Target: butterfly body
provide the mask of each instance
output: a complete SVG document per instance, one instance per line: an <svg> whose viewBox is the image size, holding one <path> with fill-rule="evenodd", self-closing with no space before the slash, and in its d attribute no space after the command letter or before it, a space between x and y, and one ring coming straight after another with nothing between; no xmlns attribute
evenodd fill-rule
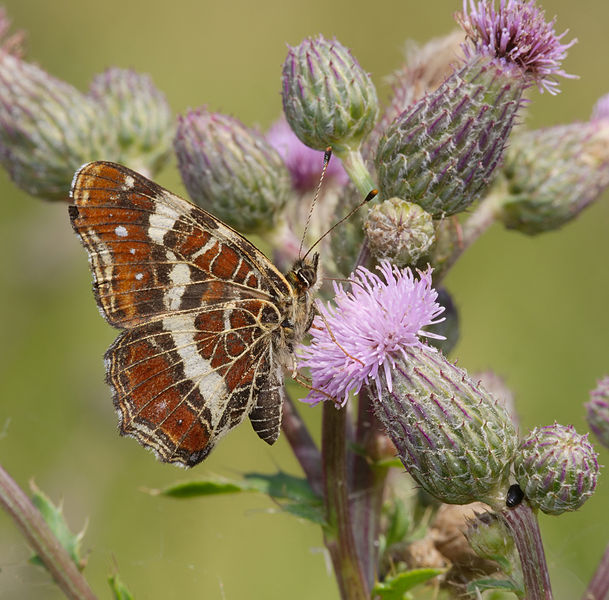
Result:
<svg viewBox="0 0 609 600"><path fill-rule="evenodd" d="M318 284L318 257L298 262L285 277L253 244L209 213L180 198L124 166L106 162L97 162L85 165L75 174L71 194L74 204L70 209L72 224L88 252L94 279L94 291L102 315L114 326L123 330L106 354L106 371L119 419L119 430L154 451L160 460L190 467L204 459L222 436L248 416L257 435L272 444L279 434L283 396L283 368L293 369L293 350L310 326L314 315L313 293Z"/></svg>

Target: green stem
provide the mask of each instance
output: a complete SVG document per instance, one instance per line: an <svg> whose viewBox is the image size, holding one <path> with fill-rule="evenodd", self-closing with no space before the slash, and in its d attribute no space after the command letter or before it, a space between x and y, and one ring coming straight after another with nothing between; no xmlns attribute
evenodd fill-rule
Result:
<svg viewBox="0 0 609 600"><path fill-rule="evenodd" d="M336 155L341 161L345 170L356 187L362 198L365 198L372 189L377 188L366 166L360 151L346 150L344 151L336 151Z"/></svg>
<svg viewBox="0 0 609 600"><path fill-rule="evenodd" d="M57 584L67 597L74 600L96 600L95 595L69 555L52 532L40 513L27 496L5 470L0 465L0 504L9 514L53 577Z"/></svg>
<svg viewBox="0 0 609 600"><path fill-rule="evenodd" d="M346 410L336 409L332 402L326 401L323 405L322 440L322 454L324 481L324 492L326 516L326 525L324 531L324 541L332 560L339 587L343 600L369 600L370 592L358 556L354 538L348 498L348 490L346 448Z"/></svg>
<svg viewBox="0 0 609 600"><path fill-rule="evenodd" d="M500 514L513 536L520 558L525 590L525 599L530 600L552 600L553 598L543 545L536 515L526 500L513 509L505 508Z"/></svg>

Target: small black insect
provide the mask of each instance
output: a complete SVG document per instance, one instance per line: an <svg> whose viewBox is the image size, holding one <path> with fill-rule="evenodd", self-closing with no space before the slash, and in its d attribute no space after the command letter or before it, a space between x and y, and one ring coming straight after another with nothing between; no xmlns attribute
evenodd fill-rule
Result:
<svg viewBox="0 0 609 600"><path fill-rule="evenodd" d="M520 504L524 498L524 493L518 484L514 484L509 487L507 492L506 499L506 504L508 508L513 508Z"/></svg>

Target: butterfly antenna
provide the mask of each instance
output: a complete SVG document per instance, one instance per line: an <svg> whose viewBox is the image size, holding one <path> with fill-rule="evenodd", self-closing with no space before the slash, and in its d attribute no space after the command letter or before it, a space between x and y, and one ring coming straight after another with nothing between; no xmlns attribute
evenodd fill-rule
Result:
<svg viewBox="0 0 609 600"><path fill-rule="evenodd" d="M364 205L378 195L378 189L372 189L366 196L362 202L355 207L345 216L336 223L319 238L309 249L304 256L303 259L307 257L312 250L328 235L341 224L348 219Z"/></svg>
<svg viewBox="0 0 609 600"><path fill-rule="evenodd" d="M323 165L322 170L316 190L311 205L306 222L300 245L298 256L300 257L302 254L303 245L305 237L311 221L313 211L318 199L320 192L323 180L325 176L332 153L331 147L327 147L324 153Z"/></svg>

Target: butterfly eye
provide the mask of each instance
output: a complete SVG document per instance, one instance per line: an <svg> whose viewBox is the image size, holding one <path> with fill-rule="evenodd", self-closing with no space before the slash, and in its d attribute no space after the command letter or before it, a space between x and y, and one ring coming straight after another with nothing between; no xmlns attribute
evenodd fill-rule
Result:
<svg viewBox="0 0 609 600"><path fill-rule="evenodd" d="M524 493L518 484L512 484L508 490L506 497L506 507L513 508L520 504L524 498Z"/></svg>

